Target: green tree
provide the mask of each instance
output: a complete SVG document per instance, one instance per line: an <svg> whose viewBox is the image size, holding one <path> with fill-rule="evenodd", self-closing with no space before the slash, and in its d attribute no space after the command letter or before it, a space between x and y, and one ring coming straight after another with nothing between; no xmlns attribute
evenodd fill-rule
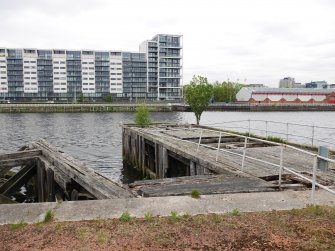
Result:
<svg viewBox="0 0 335 251"><path fill-rule="evenodd" d="M150 113L146 104L142 104L137 107L137 112L135 114L135 122L138 126L143 127L148 125L152 123L151 122Z"/></svg>
<svg viewBox="0 0 335 251"><path fill-rule="evenodd" d="M238 92L243 86L242 84L236 84L229 82L225 82L221 83L217 81L213 84L213 97L216 102L235 102L236 100L236 95Z"/></svg>
<svg viewBox="0 0 335 251"><path fill-rule="evenodd" d="M204 110L208 107L210 99L212 96L212 92L213 86L209 84L207 79L206 77L198 76L194 76L191 81L190 84L185 86L184 93L184 98L185 102L189 105L191 110L194 112L196 118L196 122L198 126L202 114Z"/></svg>

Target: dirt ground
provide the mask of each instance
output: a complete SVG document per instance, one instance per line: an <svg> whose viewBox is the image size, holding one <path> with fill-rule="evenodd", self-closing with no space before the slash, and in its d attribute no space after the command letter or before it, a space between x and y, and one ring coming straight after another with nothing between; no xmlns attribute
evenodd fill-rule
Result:
<svg viewBox="0 0 335 251"><path fill-rule="evenodd" d="M311 206L306 209L276 212L250 213L240 213L236 210L228 214L220 215L201 215L195 216L183 215L177 216L172 212L170 217L152 217L147 214L145 218L141 219L130 218L126 216L119 219L72 222L52 222L28 225L24 223L0 226L0 250L335 250L335 207L327 207Z"/></svg>

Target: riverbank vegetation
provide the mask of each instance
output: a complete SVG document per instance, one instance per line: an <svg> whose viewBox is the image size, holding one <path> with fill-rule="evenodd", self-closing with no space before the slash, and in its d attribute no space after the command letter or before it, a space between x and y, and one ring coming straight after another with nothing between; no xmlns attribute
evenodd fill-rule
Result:
<svg viewBox="0 0 335 251"><path fill-rule="evenodd" d="M320 250L335 250L335 208L324 206L310 206L305 209L298 210L251 213L240 213L237 208L226 214L215 214L191 216L187 214L178 214L174 211L167 217L155 217L147 213L145 218L133 218L128 214L125 220L118 219L71 222L51 222L44 224L21 224L20 227L14 228L10 225L0 226L0 250L39 250L43 249L54 250L156 250L160 249L177 250L193 249L200 250Z"/></svg>

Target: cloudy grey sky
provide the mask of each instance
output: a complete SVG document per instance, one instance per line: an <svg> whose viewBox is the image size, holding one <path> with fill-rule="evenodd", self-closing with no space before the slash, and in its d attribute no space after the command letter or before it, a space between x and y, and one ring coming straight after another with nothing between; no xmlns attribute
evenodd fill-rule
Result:
<svg viewBox="0 0 335 251"><path fill-rule="evenodd" d="M165 1L153 0L0 0L0 14L1 20L0 47L64 48L69 49L97 49L137 51L140 43L158 33L182 34L184 39L184 83L188 82L194 74L207 76L210 81L238 80L249 83L262 83L272 86L277 86L280 78L287 76L295 77L297 82L305 82L317 80L324 80L335 84L335 0L169 0Z"/></svg>

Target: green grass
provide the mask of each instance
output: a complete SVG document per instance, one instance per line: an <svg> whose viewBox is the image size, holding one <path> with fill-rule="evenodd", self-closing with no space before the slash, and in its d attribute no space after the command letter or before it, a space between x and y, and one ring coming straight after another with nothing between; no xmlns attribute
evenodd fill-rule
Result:
<svg viewBox="0 0 335 251"><path fill-rule="evenodd" d="M129 213L128 212L124 212L119 219L121 222L130 222L131 221L131 217Z"/></svg>
<svg viewBox="0 0 335 251"><path fill-rule="evenodd" d="M109 240L109 236L107 232L106 231L102 231L102 230L98 233L97 238L97 242L102 245L104 245L108 244Z"/></svg>
<svg viewBox="0 0 335 251"><path fill-rule="evenodd" d="M52 210L48 210L45 214L44 218L42 223L47 223L51 222L54 218L54 212L53 214Z"/></svg>
<svg viewBox="0 0 335 251"><path fill-rule="evenodd" d="M11 224L9 226L11 230L16 230L24 227L28 225L27 223L22 220L17 223Z"/></svg>
<svg viewBox="0 0 335 251"><path fill-rule="evenodd" d="M239 214L239 213L238 209L234 208L231 212L231 215L234 216L238 216Z"/></svg>
<svg viewBox="0 0 335 251"><path fill-rule="evenodd" d="M220 223L221 221L220 216L216 214L215 213L212 217L212 221L216 224Z"/></svg>
<svg viewBox="0 0 335 251"><path fill-rule="evenodd" d="M286 144L287 143L284 139L277 137L268 136L267 139L269 141L279 143Z"/></svg>
<svg viewBox="0 0 335 251"><path fill-rule="evenodd" d="M199 191L195 189L194 188L191 192L191 197L195 199L199 199L201 195Z"/></svg>
<svg viewBox="0 0 335 251"><path fill-rule="evenodd" d="M153 215L149 212L144 215L145 216L145 220L147 221L151 221L153 217Z"/></svg>
<svg viewBox="0 0 335 251"><path fill-rule="evenodd" d="M172 211L170 214L169 219L170 217L170 220L174 222L178 220L179 216L178 215L175 211Z"/></svg>

